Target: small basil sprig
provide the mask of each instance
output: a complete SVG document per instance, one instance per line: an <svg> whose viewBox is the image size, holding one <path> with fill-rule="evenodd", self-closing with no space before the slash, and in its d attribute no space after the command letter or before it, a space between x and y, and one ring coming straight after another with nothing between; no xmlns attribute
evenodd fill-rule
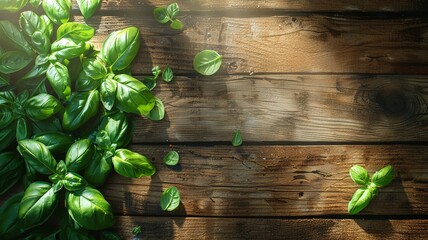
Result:
<svg viewBox="0 0 428 240"><path fill-rule="evenodd" d="M170 28L175 30L179 30L183 28L183 24L180 20L176 19L177 14L178 16L179 11L179 7L177 3L173 3L171 4L165 8L166 7L158 7L154 9L153 13L156 20L160 23L164 24L168 22L172 22L170 24Z"/></svg>
<svg viewBox="0 0 428 240"><path fill-rule="evenodd" d="M363 209L368 206L372 199L377 196L378 192L378 188L384 187L388 185L392 181L394 177L394 172L393 167L389 165L383 168L374 174L370 182L369 173L361 166L355 165L350 170L350 175L353 181L358 184L364 186L356 191L353 196L348 205L348 212L352 215L359 213Z"/></svg>

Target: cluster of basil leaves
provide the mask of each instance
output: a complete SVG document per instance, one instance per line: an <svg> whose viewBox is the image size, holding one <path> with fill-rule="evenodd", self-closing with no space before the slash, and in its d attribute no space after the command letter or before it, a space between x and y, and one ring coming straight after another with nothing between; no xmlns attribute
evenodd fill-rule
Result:
<svg viewBox="0 0 428 240"><path fill-rule="evenodd" d="M68 22L68 15L49 4L68 7L70 1L60 0L29 1L37 5L42 4L47 15L39 15L31 11L20 12L19 27L7 20L0 21L0 139L0 194L3 194L23 179L24 192L14 195L0 207L0 239L7 239L102 239L120 239L115 233L105 230L114 224L114 217L110 205L96 188L103 184L112 170L123 176L137 178L154 175L155 168L146 157L125 148L131 140L133 126L130 115L134 114L154 120L161 120L164 116L163 102L150 93L156 82L149 87L130 75L130 65L139 51L140 35L137 28L131 27L111 33L103 43L101 51L97 51L89 41L94 36L94 29L86 24ZM21 9L28 1L2 1L0 9L15 12ZM50 218L61 221L60 227L47 227ZM164 79L172 81L173 73L168 67ZM157 75L151 79L156 79L160 73L160 68L154 68ZM89 3L98 1L77 1ZM56 30L55 24L61 24Z"/></svg>
<svg viewBox="0 0 428 240"><path fill-rule="evenodd" d="M348 205L348 212L353 215L358 213L368 206L371 201L378 195L378 188L384 187L391 183L394 177L394 172L393 167L389 165L376 172L371 179L366 169L358 165L354 165L350 170L350 175L353 181L358 184L364 186L358 189L354 194Z"/></svg>

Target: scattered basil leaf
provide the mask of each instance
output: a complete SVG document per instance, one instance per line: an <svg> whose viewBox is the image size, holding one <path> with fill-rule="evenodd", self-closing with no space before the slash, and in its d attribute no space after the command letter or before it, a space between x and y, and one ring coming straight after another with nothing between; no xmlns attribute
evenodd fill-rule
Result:
<svg viewBox="0 0 428 240"><path fill-rule="evenodd" d="M152 68L152 73L154 80L158 80L157 79L159 76L161 72L161 70L159 66L156 66Z"/></svg>
<svg viewBox="0 0 428 240"><path fill-rule="evenodd" d="M173 3L171 4L167 7L167 11L170 18L170 19L174 19L178 14L180 9L179 8L178 4L177 3Z"/></svg>
<svg viewBox="0 0 428 240"><path fill-rule="evenodd" d="M243 142L242 137L240 131L241 130L236 130L234 133L232 140L232 144L234 147L238 147L238 146L242 145Z"/></svg>
<svg viewBox="0 0 428 240"><path fill-rule="evenodd" d="M366 207L367 207L373 197L373 194L366 188L359 188L354 194L351 200L348 205L348 212L352 215L359 213L362 210Z"/></svg>
<svg viewBox="0 0 428 240"><path fill-rule="evenodd" d="M168 64L162 74L162 77L165 82L170 82L172 81L174 76L173 73L173 72L169 66Z"/></svg>
<svg viewBox="0 0 428 240"><path fill-rule="evenodd" d="M156 7L153 12L155 20L163 24L168 22L169 20L170 22L170 18L169 18L167 9L163 7Z"/></svg>
<svg viewBox="0 0 428 240"><path fill-rule="evenodd" d="M180 157L179 158L179 153L176 151L170 151L164 156L163 161L166 165L170 166L174 166L178 164Z"/></svg>
<svg viewBox="0 0 428 240"><path fill-rule="evenodd" d="M126 149L118 149L115 153L112 159L113 165L116 172L125 177L136 178L140 178L144 176L151 176L156 172L155 167L151 163L148 158L144 156Z"/></svg>
<svg viewBox="0 0 428 240"><path fill-rule="evenodd" d="M196 72L197 72L202 75L206 75L207 76L215 74L219 69L222 63L222 56L220 55L216 52L212 50L203 50L196 55L193 62L193 66Z"/></svg>
<svg viewBox="0 0 428 240"><path fill-rule="evenodd" d="M155 121L159 121L163 119L165 115L165 111L163 102L160 99L156 98L155 99L155 105L148 115L147 116L148 119Z"/></svg>
<svg viewBox="0 0 428 240"><path fill-rule="evenodd" d="M141 226L135 226L132 230L132 234L135 236L141 233L142 231Z"/></svg>
<svg viewBox="0 0 428 240"><path fill-rule="evenodd" d="M350 170L350 175L353 181L358 184L360 185L364 185L364 186L369 184L370 178L368 173L366 169L358 165L354 165Z"/></svg>
<svg viewBox="0 0 428 240"><path fill-rule="evenodd" d="M167 188L162 194L160 202L160 205L163 211L172 211L176 209L179 206L180 202L180 194L178 189L174 186Z"/></svg>
<svg viewBox="0 0 428 240"><path fill-rule="evenodd" d="M372 182L377 185L376 186L380 187L384 187L390 184L394 177L394 170L391 165L388 165L375 173L372 177Z"/></svg>

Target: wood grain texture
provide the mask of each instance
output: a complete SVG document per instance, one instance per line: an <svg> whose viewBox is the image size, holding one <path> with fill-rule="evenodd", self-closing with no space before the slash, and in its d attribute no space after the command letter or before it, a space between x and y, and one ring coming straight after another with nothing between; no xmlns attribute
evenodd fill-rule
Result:
<svg viewBox="0 0 428 240"><path fill-rule="evenodd" d="M117 219L119 228L116 228L124 239L239 239L303 239L307 240L314 239L330 239L334 240L355 239L359 240L374 239L410 239L415 240L426 239L428 235L426 228L428 220L368 220L358 219L354 220L348 219L271 219L261 218L257 219L227 218L199 218L191 217L183 218L177 217L173 218L165 217L118 217ZM142 226L142 233L133 238L131 231L134 226Z"/></svg>
<svg viewBox="0 0 428 240"><path fill-rule="evenodd" d="M210 146L206 147L184 146L157 146L132 145L131 149L150 158L157 168L157 172L152 178L128 179L114 174L102 189L106 198L111 204L115 213L125 215L141 215L208 216L274 217L289 216L309 216L342 215L347 216L347 205L354 192L359 186L349 178L349 168L356 164L365 166L371 174L388 164L392 164L396 171L396 177L388 187L380 190L380 195L360 214L369 216L378 215L428 215L428 200L428 157L427 146L388 145L377 146L244 146L237 148L230 146ZM162 191L173 184L180 189L182 203L176 211L168 213L162 212L159 202ZM162 163L163 156L172 149L180 153L180 166L168 167Z"/></svg>
<svg viewBox="0 0 428 240"><path fill-rule="evenodd" d="M367 0L353 1L349 0L333 1L305 0L296 1L294 0L234 0L176 0L182 11L218 11L220 14L226 10L247 10L260 11L264 10L287 11L300 12L298 11L312 12L353 11L351 12L361 11L366 12L378 11L383 12L428 11L428 2L417 0L404 0L382 1L373 1ZM168 0L146 0L142 1L130 0L106 0L102 2L101 10L136 11L150 11L157 6L166 6L172 2ZM75 1L73 7L77 8ZM102 11L96 13L101 15Z"/></svg>
<svg viewBox="0 0 428 240"><path fill-rule="evenodd" d="M183 15L182 19L186 28L182 31L175 31L156 22L151 15L139 14L131 15L95 16L87 22L98 30L92 41L98 48L110 32L132 26L138 27L142 35L142 44L140 52L133 65L133 73L138 74L148 74L154 65L165 66L169 63L176 74L195 74L192 63L197 52L206 49L214 49L224 56L220 74L309 72L314 73L377 73L428 74L428 18L414 19L371 19L343 18L314 15L302 16L294 16L290 15L269 17L213 17L201 15ZM76 16L75 20L81 22L83 17Z"/></svg>
<svg viewBox="0 0 428 240"><path fill-rule="evenodd" d="M136 120L136 129L134 133L134 143L153 142L194 142L231 141L234 129L240 129L245 141L255 142L276 141L308 141L312 142L327 141L331 142L354 141L372 142L381 141L428 141L428 76L375 76L353 75L246 75L244 76L217 76L205 78L199 77L176 77L170 85L160 81L154 94L165 102L167 114L163 121L154 122L141 118Z"/></svg>

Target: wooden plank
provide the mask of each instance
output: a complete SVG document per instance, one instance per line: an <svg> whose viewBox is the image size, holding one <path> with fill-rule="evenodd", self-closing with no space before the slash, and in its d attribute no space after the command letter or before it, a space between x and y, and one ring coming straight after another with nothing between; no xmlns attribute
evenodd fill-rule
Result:
<svg viewBox="0 0 428 240"><path fill-rule="evenodd" d="M142 34L142 44L139 55L134 62L133 69L134 74L148 74L153 65L165 66L169 63L176 74L195 74L192 63L197 52L206 49L216 50L223 55L223 63L219 74L308 72L315 73L381 73L428 74L428 18L402 19L362 19L333 17L316 15L302 16L289 15L272 17L215 17L200 15L186 15L182 17L185 27L183 31L175 31L156 22L151 15L133 15L129 13L115 16L95 16L87 22L98 30L93 40L98 49L109 32L131 26L137 26ZM83 18L77 16L75 20L81 22Z"/></svg>
<svg viewBox="0 0 428 240"><path fill-rule="evenodd" d="M244 146L237 148L230 146L173 146L173 147L153 145L149 146L134 145L130 148L150 158L157 168L157 172L152 178L130 179L115 175L111 177L108 183L101 189L117 214L125 215L174 216L211 216L220 217L225 216L258 217L309 216L342 215L347 216L347 204L358 187L349 177L349 168L355 164L365 166L371 174L388 164L392 164L397 173L394 181L387 187L380 190L380 194L361 214L365 216L372 215L427 215L428 183L428 146L385 145L380 146ZM163 190L174 185L180 189L182 205L173 212L162 212L159 205L160 197ZM162 162L163 156L172 148L180 153L180 165L176 167L166 167Z"/></svg>
<svg viewBox="0 0 428 240"><path fill-rule="evenodd" d="M195 142L230 141L234 130L240 129L245 141L257 142L270 141L296 141L325 142L360 141L364 142L389 141L428 141L428 76L380 76L346 75L247 75L243 76L217 76L206 78L176 77L172 83L167 84L160 81L155 94L165 103L167 115L162 122L153 122L142 118L136 120L136 128L133 143L154 142Z"/></svg>
<svg viewBox="0 0 428 240"><path fill-rule="evenodd" d="M368 0L353 1L347 0L325 2L327 1L309 0L300 1L290 0L236 0L232 1L228 0L176 0L182 11L219 11L220 13L231 9L236 10L247 10L260 11L267 10L301 12L301 11L310 12L357 11L369 12L376 11L386 12L419 11L427 11L428 5L425 1L415 0L374 1ZM131 11L150 11L157 6L166 6L172 2L168 0L147 0L143 1L127 0L110 0L102 2L101 9L106 10ZM73 8L77 8L77 3L74 2ZM99 15L103 12L97 12Z"/></svg>
<svg viewBox="0 0 428 240"><path fill-rule="evenodd" d="M348 239L392 239L427 239L428 235L426 228L428 220L424 219L408 220L374 220L358 219L354 220L350 219L273 219L259 218L253 219L231 218L199 218L189 217L185 218L145 217L135 217L126 216L117 218L117 230L124 239L319 239L320 237L323 239L341 240ZM135 238L133 238L132 232L132 228L139 225L142 229L142 233Z"/></svg>

